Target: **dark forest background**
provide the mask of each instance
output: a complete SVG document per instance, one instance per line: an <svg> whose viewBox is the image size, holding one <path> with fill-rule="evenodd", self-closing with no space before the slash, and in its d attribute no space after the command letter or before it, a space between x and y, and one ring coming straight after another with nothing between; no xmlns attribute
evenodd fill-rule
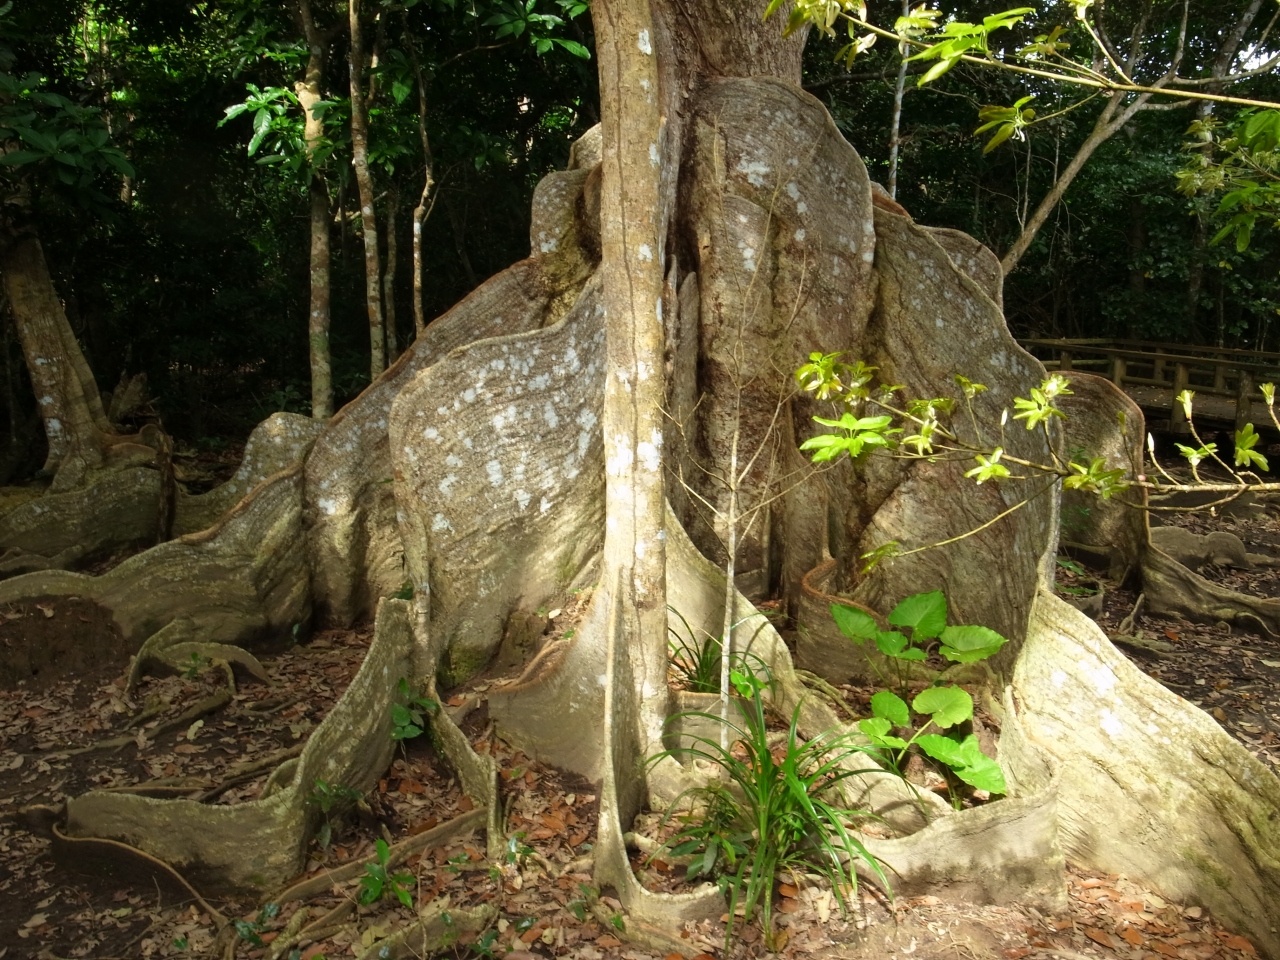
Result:
<svg viewBox="0 0 1280 960"><path fill-rule="evenodd" d="M101 387L109 390L123 374L146 373L156 415L185 448L215 449L243 438L254 423L274 410L307 411L308 210L305 185L284 166L247 154L252 125L247 116L219 125L227 108L246 99L248 86L292 88L306 51L287 2L174 3L169 0L23 0L3 20L12 76L38 71L52 90L101 111L136 173L90 210L49 193L35 198L33 210L58 289ZM1205 242L1216 230L1213 202L1182 197L1175 182L1193 112L1186 107L1142 113L1094 154L1006 283L1006 316L1017 335L1141 338L1280 350L1280 239L1260 229L1246 251ZM559 46L541 50L525 36L499 36L503 4L435 1L384 6L388 24L412 22L422 60L434 67L427 116L440 188L426 227L424 301L428 317L442 313L488 276L528 254L529 200L540 177L566 163L571 142L596 121L595 64ZM922 223L964 229L1001 255L1092 125L1101 101L1083 105L984 155L976 110L1035 92L1042 115L1080 97L1076 92L1030 88L1018 77L961 66L929 88L906 87L897 198ZM421 186L415 95L407 95L396 29L382 37L383 90L372 116L372 155L383 203L400 196L395 297L400 345L412 338L410 212ZM886 181L897 53L881 43L846 71L833 62L836 43L813 37L807 49L806 80L879 181ZM333 201L332 350L337 405L367 386L369 353L358 207L346 143L337 142L329 180ZM5 425L12 439L38 428L21 353L8 318L4 320ZM558 34L591 48L589 16L568 17L564 3L519 8L563 14ZM337 111L348 79L341 33L328 60L326 83ZM1276 98L1280 87L1270 74L1249 82L1247 96ZM318 17L337 22L345 8L316 2ZM978 4L942 4L964 16L981 15Z"/></svg>

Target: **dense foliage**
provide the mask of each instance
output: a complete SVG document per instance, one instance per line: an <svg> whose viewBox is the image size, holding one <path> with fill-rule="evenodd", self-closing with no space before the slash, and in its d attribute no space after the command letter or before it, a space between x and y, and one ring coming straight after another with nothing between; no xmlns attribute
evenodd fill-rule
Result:
<svg viewBox="0 0 1280 960"><path fill-rule="evenodd" d="M272 409L308 410L308 171L295 88L308 51L295 0L230 0L181 4L158 0L23 0L0 15L0 137L4 142L5 229L37 230L71 321L102 387L111 388L122 373L147 373L158 416L183 445L214 445L239 436ZM383 221L397 207L396 338L401 347L412 338L411 212L422 188L417 72L422 70L437 191L424 232L424 315L436 317L487 276L526 254L529 198L540 176L565 162L570 142L596 120L595 67L586 7L569 1L364 0L366 47L371 47L370 156ZM1219 212L1220 196L1179 193L1177 174L1204 142L1186 131L1206 114L1186 104L1138 114L1094 153L1006 282L1006 311L1017 334L1139 337L1280 349L1280 242L1271 229L1254 229L1248 247L1213 241L1232 214ZM965 229L1002 254L1091 128L1102 101L1075 90L961 63L925 87L914 83L929 63L912 63L903 112L898 198L920 222ZM327 139L318 167L333 207L331 338L338 405L368 384L369 360L359 208L351 167L346 3L312 0L313 16L329 43L321 91ZM808 45L806 77L881 182L886 179L898 49L882 39L847 65L834 59L848 39L813 38ZM34 410L12 324L5 319L6 417L11 437L39 446ZM1218 28L1247 3L1191 2L1185 75L1207 70ZM992 131L976 136L980 109L1031 97L1037 120L985 153ZM77 167L57 160L58 145L21 136L9 121L21 112L41 129L76 129ZM1038 25L1055 16L1069 27L1052 42L1084 45L1067 3L1045 7L1042 20L1005 30L1010 45L1036 42ZM1154 62L1172 55L1177 12L1167 3L1145 29ZM1136 30L1143 3L1108 3L1103 21L1118 38ZM964 0L942 3L943 17L979 19L996 8ZM1238 86L1250 97L1280 97L1274 75L1268 71ZM876 0L866 16L890 24L900 6ZM1239 108L1219 106L1209 122L1231 125ZM1263 48L1254 40L1236 66L1255 66Z"/></svg>

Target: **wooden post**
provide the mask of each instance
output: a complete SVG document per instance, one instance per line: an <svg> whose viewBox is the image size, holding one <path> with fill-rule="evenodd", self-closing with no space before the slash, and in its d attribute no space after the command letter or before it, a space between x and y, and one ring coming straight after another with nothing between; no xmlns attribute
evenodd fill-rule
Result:
<svg viewBox="0 0 1280 960"><path fill-rule="evenodd" d="M1061 350L1059 357L1059 372L1068 372L1072 370L1073 356L1071 350Z"/></svg>
<svg viewBox="0 0 1280 960"><path fill-rule="evenodd" d="M1181 434L1190 433L1183 409L1177 398L1187 387L1189 378L1187 364L1180 361L1175 363L1175 371L1172 394L1170 424L1171 433Z"/></svg>
<svg viewBox="0 0 1280 960"><path fill-rule="evenodd" d="M1216 392L1223 393L1226 391L1225 385L1226 375L1226 363L1224 358L1220 355L1214 358L1214 377L1213 388Z"/></svg>
<svg viewBox="0 0 1280 960"><path fill-rule="evenodd" d="M1152 378L1159 383L1165 379L1165 361L1163 355L1164 352L1162 348L1157 348L1155 356L1153 358L1153 371Z"/></svg>
<svg viewBox="0 0 1280 960"><path fill-rule="evenodd" d="M1251 414L1252 398L1254 391L1254 386L1252 372L1245 370L1240 370L1237 384L1236 403L1235 428L1238 431L1251 421Z"/></svg>
<svg viewBox="0 0 1280 960"><path fill-rule="evenodd" d="M1112 374L1111 378L1113 382L1118 388L1123 389L1126 372L1126 360L1121 356L1115 354L1112 358Z"/></svg>

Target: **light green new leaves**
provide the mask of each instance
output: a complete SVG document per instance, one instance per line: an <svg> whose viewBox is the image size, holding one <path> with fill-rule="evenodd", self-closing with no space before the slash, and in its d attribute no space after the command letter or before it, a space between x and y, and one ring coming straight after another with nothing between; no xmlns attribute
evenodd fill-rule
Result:
<svg viewBox="0 0 1280 960"><path fill-rule="evenodd" d="M814 452L811 459L816 463L830 461L845 453L854 459L870 449L889 446L889 434L902 432L891 428L892 418L888 416L856 417L846 412L838 421L817 417L813 418L817 423L842 430L840 434L823 434L809 438L800 445L801 450Z"/></svg>
<svg viewBox="0 0 1280 960"><path fill-rule="evenodd" d="M1268 460L1260 453L1254 449L1261 438L1256 432L1253 424L1246 424L1244 428L1235 432L1235 444L1234 461L1237 466L1256 466L1265 471L1269 469Z"/></svg>
<svg viewBox="0 0 1280 960"><path fill-rule="evenodd" d="M965 472L965 478L974 478L979 485L990 480L999 480L1007 478L1011 475L1009 469L1000 462L1004 452L1002 448L997 447L989 455L977 454L974 459L979 465Z"/></svg>
<svg viewBox="0 0 1280 960"><path fill-rule="evenodd" d="M996 130L983 149L983 153L987 154L1015 135L1021 138L1023 129L1034 121L1036 114L1035 109L1023 106L1033 99L1034 95L1018 99L1010 108L990 105L979 108L979 118L982 123L974 132L976 136L990 130Z"/></svg>
<svg viewBox="0 0 1280 960"><path fill-rule="evenodd" d="M918 80L918 86L923 86L946 73L965 56L988 56L990 52L988 42L990 35L997 30L1011 27L1033 12L1033 8L1023 7L986 17L979 25L952 20L944 25L938 35L942 38L907 60L934 60L938 61Z"/></svg>
<svg viewBox="0 0 1280 960"><path fill-rule="evenodd" d="M872 696L870 705L874 716L889 721L894 727L902 727L909 724L909 713L907 705L900 697L890 691L880 691Z"/></svg>
<svg viewBox="0 0 1280 960"><path fill-rule="evenodd" d="M1027 430L1031 430L1055 417L1065 419L1065 415L1054 403L1057 397L1072 394L1068 386L1068 380L1060 374L1054 374L1042 382L1040 387L1031 389L1031 398L1015 398L1015 408L1022 412L1014 414L1014 419L1021 419L1026 421Z"/></svg>
<svg viewBox="0 0 1280 960"><path fill-rule="evenodd" d="M1105 458L1093 458L1087 466L1073 461L1068 466L1074 473L1064 479L1063 484L1066 489L1095 493L1107 500L1113 495L1128 488L1129 484L1123 480L1125 470L1121 469L1107 469Z"/></svg>

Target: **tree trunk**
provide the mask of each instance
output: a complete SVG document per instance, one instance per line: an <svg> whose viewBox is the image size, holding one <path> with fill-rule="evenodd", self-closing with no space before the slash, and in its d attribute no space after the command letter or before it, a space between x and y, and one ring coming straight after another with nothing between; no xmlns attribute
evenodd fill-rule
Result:
<svg viewBox="0 0 1280 960"><path fill-rule="evenodd" d="M657 952L681 951L683 923L719 917L725 904L715 887L673 897L644 890L629 864L622 836L642 802L661 807L703 776L669 758L654 762L669 711L666 602L711 636L749 607L722 564L717 532L665 506L666 478L691 461L732 484L689 485L720 516L746 517L770 504L769 540L747 523L738 542L744 569L774 549L802 664L840 683L866 669L831 625L831 602L859 602L880 614L920 590L945 590L955 622L986 624L1008 637L990 692L1004 695L1013 800L957 812L877 770L849 779L845 799L907 835L881 847L902 890L955 883L985 901L1021 900L1055 913L1065 901L1063 847L1080 863L1175 879L1248 928L1263 951L1280 956L1262 904L1280 888L1280 840L1274 828L1280 785L1223 734L1203 753L1203 715L1125 668L1105 637L1041 591L1056 552L1058 489L972 484L963 463L871 459L814 471L794 449L829 410L791 392L792 372L814 349L863 359L912 397L950 395L958 371L988 385L972 406L979 434L1045 373L1011 338L995 300L988 256L875 204L866 168L818 102L798 88L803 36L784 37L756 4L685 0L601 0L593 6L601 80L602 126L573 147L574 168L547 175L534 192L530 256L493 277L426 328L400 361L295 451L299 462L273 474L204 535L167 543L99 578L36 578L0 591L0 604L35 590L95 598L145 644L137 662L168 662L314 616L345 622L376 613L375 638L359 675L263 801L233 805L196 804L97 791L67 801L67 835L123 839L161 858L185 863L204 886L265 896L298 872L319 815L306 797L316 777L363 792L377 783L390 755L391 710L400 676L430 693L469 681L492 663L508 627L575 589L596 585L576 632L549 642L505 681L477 688L498 734L527 755L600 783L593 884L612 887L625 915L617 933ZM809 738L828 730L855 732L800 683L787 647L762 617L742 629L770 670L772 704ZM490 857L507 849L495 769L441 711L434 731L487 825ZM909 549L954 536L953 544L911 553L855 578L853 596L829 596L830 570L892 540ZM1049 444L1042 432L1011 429L1001 438L1010 456L1044 463ZM1223 885L1207 850L1229 834L1233 879ZM1177 803L1162 799L1156 775L1164 762L1177 764ZM776 458L790 479L752 470L738 484L738 466ZM1186 848L1194 853L1163 875L1151 854ZM189 614L150 634L166 609ZM1108 761L1113 743L1124 758L1123 781ZM1111 810L1123 810L1131 829L1111 830ZM413 605L392 599L409 577Z"/></svg>
<svg viewBox="0 0 1280 960"><path fill-rule="evenodd" d="M898 174L901 142L901 120L908 68L905 49L899 50L901 60L895 83L890 135L889 168L887 186L890 198L896 200ZM910 0L903 0L902 16L907 16L910 11Z"/></svg>
<svg viewBox="0 0 1280 960"><path fill-rule="evenodd" d="M309 190L311 243L310 256L310 282L309 343L312 403L312 416L319 420L326 420L333 415L333 396L329 338L330 316L330 253L329 232L332 220L327 189L318 177L313 180Z"/></svg>
<svg viewBox="0 0 1280 960"><path fill-rule="evenodd" d="M101 463L100 434L112 432L92 374L72 332L50 276L40 241L32 236L13 241L0 252L0 268L45 428L48 446L44 470L57 477L60 486L75 485L86 470Z"/></svg>
<svg viewBox="0 0 1280 960"><path fill-rule="evenodd" d="M386 260L382 281L382 296L384 307L386 350L388 364L393 363L400 354L398 336L394 289L397 266L397 224L399 204L399 193L393 186L388 193L386 208Z"/></svg>
<svg viewBox="0 0 1280 960"><path fill-rule="evenodd" d="M313 174L309 188L310 252L310 294L308 337L311 375L312 417L326 420L333 415L332 381L329 340L330 318L330 234L332 220L329 204L328 188L316 164L316 152L324 140L324 120L314 112L321 99L321 88L326 56L326 41L314 22L309 0L299 0L299 11L308 48L308 60L303 80L295 83L295 91L304 115L304 140Z"/></svg>
<svg viewBox="0 0 1280 960"><path fill-rule="evenodd" d="M423 334L426 323L423 301L423 228L435 201L434 160L426 123L428 107L427 96L427 80L418 57L416 42L409 31L407 14L402 14L406 41L417 87L419 105L418 112L418 126L424 163L423 184L418 202L413 211L412 252L413 276L413 304L415 339Z"/></svg>
<svg viewBox="0 0 1280 960"><path fill-rule="evenodd" d="M368 123L363 85L364 54L359 0L349 0L350 41L349 66L351 105L351 127L354 171L359 192L366 279L366 300L371 354L370 367L371 381L377 379L386 366L386 349L381 287L381 275L374 187L368 161Z"/></svg>

